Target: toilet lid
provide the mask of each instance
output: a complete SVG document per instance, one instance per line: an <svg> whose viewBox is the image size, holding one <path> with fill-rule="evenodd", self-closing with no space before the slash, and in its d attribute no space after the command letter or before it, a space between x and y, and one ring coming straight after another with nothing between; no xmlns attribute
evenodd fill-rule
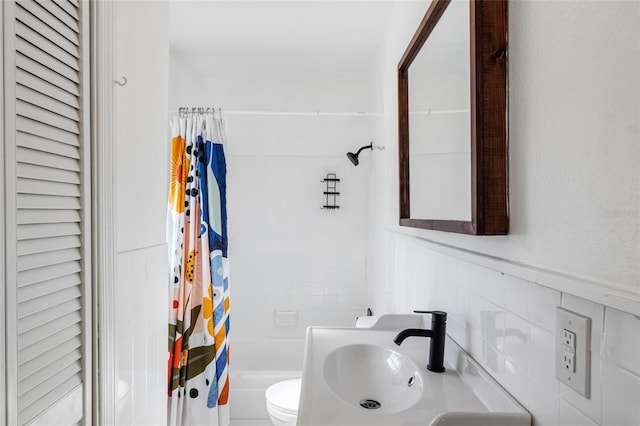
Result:
<svg viewBox="0 0 640 426"><path fill-rule="evenodd" d="M298 410L301 388L301 378L283 381L276 383L268 388L266 391L266 400L274 407L285 412L295 414Z"/></svg>

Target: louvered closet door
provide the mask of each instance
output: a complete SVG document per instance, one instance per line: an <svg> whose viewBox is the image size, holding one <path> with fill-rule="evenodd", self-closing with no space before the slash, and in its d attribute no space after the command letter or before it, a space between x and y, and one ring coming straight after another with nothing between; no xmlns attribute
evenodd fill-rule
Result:
<svg viewBox="0 0 640 426"><path fill-rule="evenodd" d="M5 59L5 190L7 195L6 227L7 315L17 321L7 320L7 380L9 403L8 424L48 423L47 416L59 423L91 422L89 405L91 357L90 344L90 229L88 92L89 62L88 3L76 0L21 0L4 2Z"/></svg>

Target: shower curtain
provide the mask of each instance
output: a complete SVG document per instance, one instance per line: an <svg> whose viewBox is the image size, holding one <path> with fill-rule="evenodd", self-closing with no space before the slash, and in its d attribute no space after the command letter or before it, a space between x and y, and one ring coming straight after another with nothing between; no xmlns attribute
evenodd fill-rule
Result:
<svg viewBox="0 0 640 426"><path fill-rule="evenodd" d="M172 117L171 177L169 199L168 235L171 273L169 287L170 291L168 357L168 425L226 425L230 424L229 405L229 296L227 240L226 191L226 167L224 151L226 136L224 121L209 114L189 114L188 117Z"/></svg>

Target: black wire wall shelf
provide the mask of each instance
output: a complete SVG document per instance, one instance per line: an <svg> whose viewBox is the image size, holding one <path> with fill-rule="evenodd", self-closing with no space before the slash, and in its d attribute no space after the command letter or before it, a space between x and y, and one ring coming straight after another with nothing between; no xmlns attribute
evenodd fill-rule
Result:
<svg viewBox="0 0 640 426"><path fill-rule="evenodd" d="M337 203L337 197L341 194L337 189L337 184L341 180L333 173L327 173L326 177L320 182L326 183L326 190L322 193L325 197L325 203L321 208L332 210L339 209L340 207Z"/></svg>

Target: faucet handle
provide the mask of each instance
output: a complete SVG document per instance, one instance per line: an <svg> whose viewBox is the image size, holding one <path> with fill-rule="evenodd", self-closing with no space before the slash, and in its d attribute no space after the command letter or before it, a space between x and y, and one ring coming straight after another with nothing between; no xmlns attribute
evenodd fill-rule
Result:
<svg viewBox="0 0 640 426"><path fill-rule="evenodd" d="M416 313L425 314L432 314L432 324L442 323L446 323L447 316L447 312L435 310L436 311L429 311L415 310L412 312Z"/></svg>

